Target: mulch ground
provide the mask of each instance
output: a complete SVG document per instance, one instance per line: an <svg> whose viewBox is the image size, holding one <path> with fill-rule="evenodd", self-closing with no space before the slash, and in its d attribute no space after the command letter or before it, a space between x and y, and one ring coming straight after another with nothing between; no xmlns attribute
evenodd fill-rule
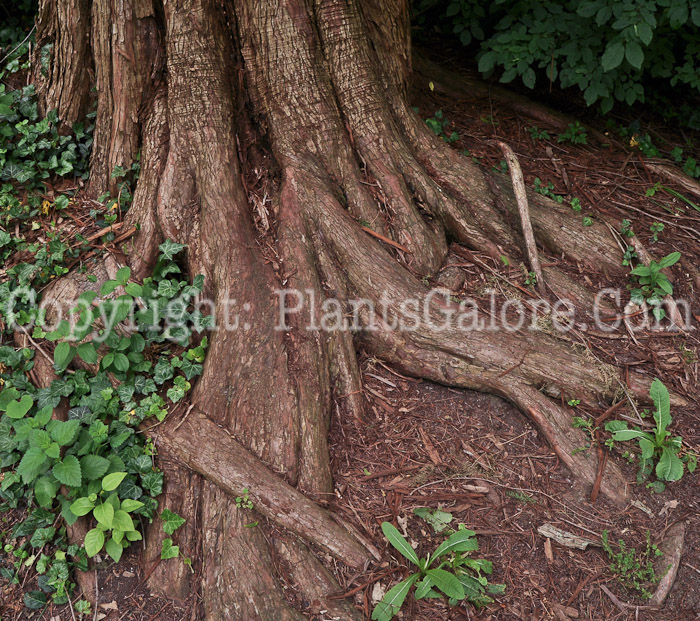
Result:
<svg viewBox="0 0 700 621"><path fill-rule="evenodd" d="M448 607L444 600L408 600L398 618L415 620L448 619L624 619L683 620L700 618L700 543L697 475L687 475L660 494L634 483L633 496L638 504L620 508L602 497L592 504L586 491L574 488L569 474L522 413L498 398L404 377L369 357L361 364L368 412L364 422L333 417L330 444L337 494L330 507L375 545L384 557L365 574L338 572L343 593L351 592L356 605L370 615L377 592L395 584L407 570L401 558L387 546L379 525L390 520L418 544L418 555L433 551L443 538L413 512L418 507L440 508L478 533L479 556L494 562L493 582L506 584L506 592L481 611L467 605ZM503 155L489 141L498 138L507 141L520 160L527 185L532 186L535 177L554 185L555 193L577 196L584 207L580 215L603 216L619 224L625 217L657 258L677 250L694 265L700 265L700 215L670 196L658 194L652 199L644 193L658 181L638 154L611 134L611 145L557 143L555 130L548 141L534 141L527 129L536 123L486 99L453 101L440 96L426 87L414 97L424 118L440 109L461 137L453 146L477 156L485 167L499 166ZM682 435L685 446L700 452L700 421L698 405L698 341L693 332L673 336L640 333L635 344L624 331L588 337L587 345L599 359L644 373L650 382L656 376L690 404L673 410L673 434ZM621 585L599 543L603 531L609 531L611 542L623 538L629 547L644 550L648 534L653 544L661 542L668 528L682 520L687 523L684 553L676 580L663 610L648 610L636 592ZM145 590L139 568L128 559L101 572L99 616L108 619L159 620L194 619L196 599L182 604L154 597ZM52 608L31 615L22 609L20 591L3 585L2 619L71 619L69 610ZM546 523L595 542L585 550L570 549L544 538L537 529ZM483 269L462 266L465 281L455 293L473 296L491 282ZM660 140L687 148L679 131L644 112L644 124ZM568 110L603 132L608 131L594 113L567 101ZM482 257L498 273L522 285L523 277L518 266L504 266ZM681 269L674 268L676 292L688 298L693 292ZM633 482L637 473L616 448L611 456ZM658 243L649 243L649 226L658 220L667 223ZM603 275L591 270L584 275L592 286L610 286ZM74 227L83 230L88 219L73 215ZM601 414L572 407L572 417ZM617 120L628 125L633 118Z"/></svg>

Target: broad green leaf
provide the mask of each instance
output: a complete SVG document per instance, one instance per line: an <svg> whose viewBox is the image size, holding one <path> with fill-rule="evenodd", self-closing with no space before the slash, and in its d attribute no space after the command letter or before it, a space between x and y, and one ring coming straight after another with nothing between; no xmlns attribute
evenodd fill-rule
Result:
<svg viewBox="0 0 700 621"><path fill-rule="evenodd" d="M127 266L128 267L123 267L118 270L116 274L116 281L121 285L126 285L131 275L131 269Z"/></svg>
<svg viewBox="0 0 700 621"><path fill-rule="evenodd" d="M105 491L112 491L116 489L127 475L127 472L117 472L107 475L102 481L102 489Z"/></svg>
<svg viewBox="0 0 700 621"><path fill-rule="evenodd" d="M681 460L672 449L668 447L664 447L661 457L656 467L656 474L658 478L667 481L676 481L681 479L683 475L683 464Z"/></svg>
<svg viewBox="0 0 700 621"><path fill-rule="evenodd" d="M464 552L473 551L478 549L478 542L475 537L475 532L470 530L458 530L445 540L435 551L432 556L433 560L443 555L455 552Z"/></svg>
<svg viewBox="0 0 700 621"><path fill-rule="evenodd" d="M144 503L140 501L131 499L126 497L121 503L121 509L125 511L130 513L144 506Z"/></svg>
<svg viewBox="0 0 700 621"><path fill-rule="evenodd" d="M641 451L641 459L650 459L654 456L655 446L653 442L646 438L639 438L639 444Z"/></svg>
<svg viewBox="0 0 700 621"><path fill-rule="evenodd" d="M179 546L173 544L172 539L167 538L162 541L161 559L164 560L175 558L179 555Z"/></svg>
<svg viewBox="0 0 700 621"><path fill-rule="evenodd" d="M83 361L89 364L93 364L97 362L98 358L97 353L95 347L92 342L87 342L89 343L84 343L78 346L77 349L78 354Z"/></svg>
<svg viewBox="0 0 700 621"><path fill-rule="evenodd" d="M6 411L7 407L10 402L19 398L20 397L20 393L16 388L12 387L10 388L5 388L0 394L0 411Z"/></svg>
<svg viewBox="0 0 700 621"><path fill-rule="evenodd" d="M126 293L134 297L141 297L143 294L143 287L137 283L131 282L125 285L125 289Z"/></svg>
<svg viewBox="0 0 700 621"><path fill-rule="evenodd" d="M118 371L123 372L128 371L130 364L128 359L125 354L120 353L116 353L113 361L113 365Z"/></svg>
<svg viewBox="0 0 700 621"><path fill-rule="evenodd" d="M37 503L43 508L50 508L61 484L52 477L45 475L36 480L34 487L34 492Z"/></svg>
<svg viewBox="0 0 700 621"><path fill-rule="evenodd" d="M429 569L426 573L437 588L450 598L460 600L464 598L465 594L462 585L457 577L453 574L443 569Z"/></svg>
<svg viewBox="0 0 700 621"><path fill-rule="evenodd" d="M186 520L177 514L173 512L166 508L161 514L161 519L163 522L163 531L167 534L171 535L179 528L184 524Z"/></svg>
<svg viewBox="0 0 700 621"><path fill-rule="evenodd" d="M388 541L406 558L418 566L419 560L415 552L408 542L392 524L388 522L383 522L381 526L383 532Z"/></svg>
<svg viewBox="0 0 700 621"><path fill-rule="evenodd" d="M68 365L77 352L76 348L71 346L67 341L63 341L58 343L54 351L54 365L57 370L63 371Z"/></svg>
<svg viewBox="0 0 700 621"><path fill-rule="evenodd" d="M30 447L23 456L17 469L17 473L21 476L25 485L31 483L38 475L47 458L43 450L37 447Z"/></svg>
<svg viewBox="0 0 700 621"><path fill-rule="evenodd" d="M80 464L77 458L72 455L67 455L62 461L55 464L52 470L54 477L63 484L72 487L80 487L82 480Z"/></svg>
<svg viewBox="0 0 700 621"><path fill-rule="evenodd" d="M70 509L73 514L77 516L83 516L87 514L94 509L95 504L86 497L80 497L73 502L70 506Z"/></svg>
<svg viewBox="0 0 700 621"><path fill-rule="evenodd" d="M632 439L641 438L645 438L653 442L653 437L649 433L638 430L632 430L623 430L617 431L613 433L613 439L616 441L627 441Z"/></svg>
<svg viewBox="0 0 700 621"><path fill-rule="evenodd" d="M107 529L112 529L115 513L114 507L109 503L103 503L94 507L93 514L98 523L103 524Z"/></svg>
<svg viewBox="0 0 700 621"><path fill-rule="evenodd" d="M113 519L113 528L127 532L135 530L132 518L125 510L119 510L115 511Z"/></svg>
<svg viewBox="0 0 700 621"><path fill-rule="evenodd" d="M79 420L72 420L64 421L54 420L50 422L48 430L49 429L52 439L61 446L66 446L72 444L77 434L81 424Z"/></svg>
<svg viewBox="0 0 700 621"><path fill-rule="evenodd" d="M399 611L405 600L408 593L413 585L419 578L419 574L415 574L400 582L387 592L381 601L375 607L371 618L374 621L390 621Z"/></svg>
<svg viewBox="0 0 700 621"><path fill-rule="evenodd" d="M105 532L97 528L93 528L85 535L84 546L88 557L91 558L97 554L103 547L105 540Z"/></svg>
<svg viewBox="0 0 700 621"><path fill-rule="evenodd" d="M616 68L621 64L625 54L625 46L621 41L617 40L609 43L606 48L601 60L602 68L606 72Z"/></svg>
<svg viewBox="0 0 700 621"><path fill-rule="evenodd" d="M658 433L660 437L671 423L670 406L670 398L668 390L657 377L652 383L650 389L650 395L656 408L654 415L654 420L656 421Z"/></svg>
<svg viewBox="0 0 700 621"><path fill-rule="evenodd" d="M118 563L120 560L123 552L123 548L120 542L115 541L114 538L110 538L106 543L105 550L110 557L116 562Z"/></svg>
<svg viewBox="0 0 700 621"><path fill-rule="evenodd" d="M641 69L644 59L644 53L640 45L635 41L631 41L627 43L625 50L625 56L628 62L636 69Z"/></svg>
<svg viewBox="0 0 700 621"><path fill-rule="evenodd" d="M83 475L89 481L101 478L108 470L110 466L110 461L104 457L96 455L90 454L81 458L80 462Z"/></svg>
<svg viewBox="0 0 700 621"><path fill-rule="evenodd" d="M673 252L666 256L661 259L658 263L659 267L662 268L670 267L679 261L681 257L681 252Z"/></svg>
<svg viewBox="0 0 700 621"><path fill-rule="evenodd" d="M13 400L7 404L6 412L8 417L14 419L19 419L24 417L31 408L34 402L30 396L25 394L19 401Z"/></svg>

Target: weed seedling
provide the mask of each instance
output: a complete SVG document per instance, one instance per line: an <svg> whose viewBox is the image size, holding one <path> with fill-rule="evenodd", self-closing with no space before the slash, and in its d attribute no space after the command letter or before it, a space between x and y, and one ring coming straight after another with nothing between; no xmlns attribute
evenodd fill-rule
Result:
<svg viewBox="0 0 700 621"><path fill-rule="evenodd" d="M477 606L482 606L494 602L490 595L501 595L505 590L505 584L490 584L487 578L492 572L492 564L489 560L469 558L468 554L478 550L478 543L475 537L475 532L460 525L460 529L453 533L439 545L435 551L420 559L409 543L391 523L382 522L382 531L391 545L417 568L412 574L390 589L374 609L372 616L373 621L389 621L398 613L411 589L415 586L413 595L417 599L447 596L451 606L466 600Z"/></svg>
<svg viewBox="0 0 700 621"><path fill-rule="evenodd" d="M573 123L568 125L567 129L563 133L558 135L558 143L568 142L572 144L587 144L587 133L584 127L581 125L579 121Z"/></svg>
<svg viewBox="0 0 700 621"><path fill-rule="evenodd" d="M680 480L684 473L684 463L692 474L698 463L695 455L688 453L681 456L682 448L682 438L678 436L672 437L668 429L672 421L670 410L670 397L667 389L657 377L651 384L650 395L656 409L652 415L656 426L651 433L636 427L630 429L627 422L618 420L609 421L604 428L612 434L613 441L618 442L637 440L640 451L640 470L643 478L647 477L655 463L655 472L658 479L666 482Z"/></svg>

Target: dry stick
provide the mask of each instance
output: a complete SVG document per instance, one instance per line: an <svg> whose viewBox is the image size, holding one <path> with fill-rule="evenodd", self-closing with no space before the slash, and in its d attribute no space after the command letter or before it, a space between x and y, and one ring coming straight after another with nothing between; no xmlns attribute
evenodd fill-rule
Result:
<svg viewBox="0 0 700 621"><path fill-rule="evenodd" d="M663 299L668 312L669 318L681 331L686 329L685 323L672 295L665 295ZM648 267L653 259L636 235L630 239L639 259Z"/></svg>
<svg viewBox="0 0 700 621"><path fill-rule="evenodd" d="M544 279L540 263L530 217L526 190L520 165L514 152L506 143L500 141L497 143L500 147L508 164L511 176L513 188L519 211L523 233L529 260L532 270L535 274L537 279L537 290L543 296L545 292Z"/></svg>

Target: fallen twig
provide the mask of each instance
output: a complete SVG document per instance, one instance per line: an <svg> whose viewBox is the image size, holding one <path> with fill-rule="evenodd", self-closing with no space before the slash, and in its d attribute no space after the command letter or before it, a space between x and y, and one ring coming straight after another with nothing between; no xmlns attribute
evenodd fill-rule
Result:
<svg viewBox="0 0 700 621"><path fill-rule="evenodd" d="M536 287L542 296L545 292L543 272L540 264L535 240L529 213L529 208L526 191L521 168L516 156L512 149L505 142L497 142L501 149L508 164L516 200L520 216L522 229L529 261L532 270L535 274L537 279Z"/></svg>

